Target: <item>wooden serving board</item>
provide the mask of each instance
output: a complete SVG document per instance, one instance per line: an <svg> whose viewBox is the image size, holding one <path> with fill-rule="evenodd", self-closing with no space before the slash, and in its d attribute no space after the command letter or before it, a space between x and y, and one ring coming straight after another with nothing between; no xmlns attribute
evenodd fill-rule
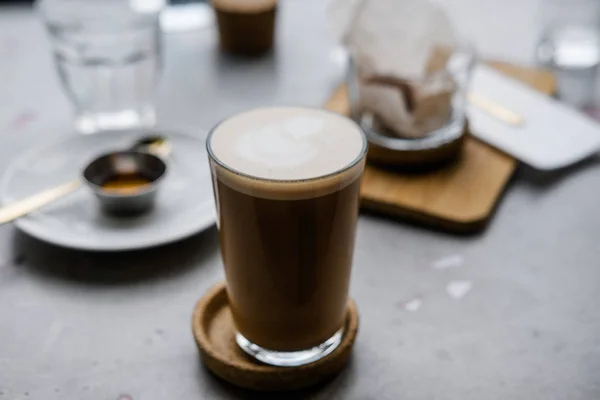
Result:
<svg viewBox="0 0 600 400"><path fill-rule="evenodd" d="M468 137L461 158L454 163L441 169L426 173L402 173L367 164L361 189L362 206L367 209L432 225L439 228L459 232L467 232L482 229L487 224L504 189L517 165L517 160L472 137ZM556 84L552 73L544 70L525 68L499 62L490 62L489 65L510 76L521 81L546 94L554 93ZM345 85L340 85L326 103L325 108L345 115L349 115L349 103Z"/></svg>

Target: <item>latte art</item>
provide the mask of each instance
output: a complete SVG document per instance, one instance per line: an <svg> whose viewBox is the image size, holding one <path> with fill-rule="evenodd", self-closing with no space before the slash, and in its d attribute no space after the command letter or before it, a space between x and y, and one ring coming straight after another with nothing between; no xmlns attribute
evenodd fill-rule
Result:
<svg viewBox="0 0 600 400"><path fill-rule="evenodd" d="M274 167L285 167L300 166L308 163L315 159L319 152L319 147L315 137L323 133L324 124L321 119L297 117L289 119L244 133L238 139L236 145L237 156L252 162L259 163Z"/></svg>
<svg viewBox="0 0 600 400"><path fill-rule="evenodd" d="M314 117L293 117L284 121L283 125L287 133L299 140L312 137L322 132L325 125L324 121L322 119Z"/></svg>
<svg viewBox="0 0 600 400"><path fill-rule="evenodd" d="M304 109L289 107L280 107L254 110L241 114L226 121L216 128L217 132L211 136L211 147L217 159L230 168L258 178L285 180L309 179L330 174L350 165L363 151L364 141L362 134L356 125L344 117L318 109Z"/></svg>

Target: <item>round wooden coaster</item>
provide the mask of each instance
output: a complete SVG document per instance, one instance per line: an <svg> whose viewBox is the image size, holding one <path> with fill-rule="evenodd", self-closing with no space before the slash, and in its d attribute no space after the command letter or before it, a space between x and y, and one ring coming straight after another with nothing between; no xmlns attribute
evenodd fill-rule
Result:
<svg viewBox="0 0 600 400"><path fill-rule="evenodd" d="M344 336L340 345L328 356L313 363L298 367L276 367L262 364L252 359L238 347L235 341L235 330L229 306L225 284L221 283L210 289L196 304L193 315L192 326L195 339L203 361L210 371L225 380L237 386L253 390L272 391L294 390L311 386L328 379L339 372L347 364L358 332L359 320L358 312L354 302L349 300L346 326Z"/></svg>

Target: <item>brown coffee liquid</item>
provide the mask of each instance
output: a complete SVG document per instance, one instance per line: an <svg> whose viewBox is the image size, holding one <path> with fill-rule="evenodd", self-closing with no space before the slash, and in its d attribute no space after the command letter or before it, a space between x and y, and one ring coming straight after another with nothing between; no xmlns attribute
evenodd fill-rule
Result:
<svg viewBox="0 0 600 400"><path fill-rule="evenodd" d="M242 335L252 342L268 349L285 351L304 350L324 342L342 327L345 317L358 209L360 176L363 166L362 161L338 177L302 183L254 183L250 178L238 177L213 163L216 173L215 192L219 206L219 234L229 293L235 324Z"/></svg>

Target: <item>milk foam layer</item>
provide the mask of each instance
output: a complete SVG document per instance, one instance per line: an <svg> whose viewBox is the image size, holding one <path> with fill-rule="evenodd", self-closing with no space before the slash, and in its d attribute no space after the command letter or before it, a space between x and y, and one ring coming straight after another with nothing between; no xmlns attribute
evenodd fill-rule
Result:
<svg viewBox="0 0 600 400"><path fill-rule="evenodd" d="M209 144L213 154L221 163L231 169L253 177L272 180L302 180L315 178L327 175L343 169L352 164L364 151L365 139L358 125L343 116L317 109L294 107L275 107L252 110L233 117L220 124L211 135Z"/></svg>

